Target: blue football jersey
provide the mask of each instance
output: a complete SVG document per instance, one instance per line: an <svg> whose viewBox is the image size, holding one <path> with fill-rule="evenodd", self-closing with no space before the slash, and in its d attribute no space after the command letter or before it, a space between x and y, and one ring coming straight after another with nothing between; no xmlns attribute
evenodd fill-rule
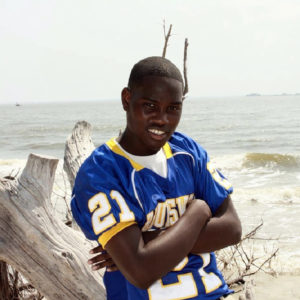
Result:
<svg viewBox="0 0 300 300"><path fill-rule="evenodd" d="M127 285L127 281L120 271L118 269L117 271L109 272L107 271L104 273L103 280L105 287L107 300L128 300Z"/></svg>
<svg viewBox="0 0 300 300"><path fill-rule="evenodd" d="M202 147L190 138L182 134L175 132L163 148L164 152L167 158L167 178L162 177L151 170L133 161L118 145L114 139L96 149L80 168L75 183L71 204L72 212L76 221L89 239L96 240L104 247L113 236L127 227L136 224L144 231L163 229L173 225L185 212L187 203L191 199L204 199L214 215L218 208L232 191L232 186L222 174L212 165L206 152ZM190 254L165 276L154 283L146 290L142 290L134 286L117 273L109 274L111 280L106 282L107 289L113 288L113 277L117 277L116 281L126 280L126 289L122 289L128 299L163 300L188 299L216 299L231 292L217 267L214 253ZM123 299L124 295L122 296L110 299Z"/></svg>

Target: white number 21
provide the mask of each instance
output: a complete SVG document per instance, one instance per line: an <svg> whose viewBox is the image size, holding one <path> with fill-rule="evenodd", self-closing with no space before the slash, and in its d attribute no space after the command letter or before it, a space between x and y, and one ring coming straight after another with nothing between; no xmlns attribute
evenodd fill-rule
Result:
<svg viewBox="0 0 300 300"><path fill-rule="evenodd" d="M94 232L97 235L104 231L106 229L112 226L117 223L116 219L111 211L111 206L109 202L105 193L100 192L91 198L88 202L88 206L89 210L92 214L92 224ZM129 208L124 198L118 191L112 190L110 193L110 197L116 201L120 209L119 218L120 216L120 222L126 222L135 220L134 214Z"/></svg>

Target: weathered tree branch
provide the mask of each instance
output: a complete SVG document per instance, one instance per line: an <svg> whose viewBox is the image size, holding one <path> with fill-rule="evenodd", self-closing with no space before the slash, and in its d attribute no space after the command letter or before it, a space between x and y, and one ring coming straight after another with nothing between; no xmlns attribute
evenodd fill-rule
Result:
<svg viewBox="0 0 300 300"><path fill-rule="evenodd" d="M188 85L187 68L187 50L189 43L188 45L188 40L187 38L185 39L184 50L183 67L184 83L184 89L183 96L186 97L184 96L188 93L189 89Z"/></svg>
<svg viewBox="0 0 300 300"><path fill-rule="evenodd" d="M168 45L168 42L171 35L172 28L172 24L170 24L169 29L167 34L166 35L165 21L164 19L163 23L164 35L165 40L163 50L162 57L165 58Z"/></svg>
<svg viewBox="0 0 300 300"><path fill-rule="evenodd" d="M184 84L183 99L185 99L185 95L187 94L189 90L187 72L187 49L189 45L188 40L186 37L184 45L183 65ZM168 42L171 35L172 27L174 25L170 24L169 28L168 33L166 33L166 29L165 20L163 22L164 40L165 38L163 50L162 57L165 58L168 45Z"/></svg>
<svg viewBox="0 0 300 300"><path fill-rule="evenodd" d="M82 234L64 225L63 222L53 216L50 207L50 200L55 173L58 160L53 158L30 154L25 169L18 180L0 179L0 260L4 260L25 276L48 300L69 299L105 299L105 292L100 284L101 278L90 271L86 262L88 252L91 247Z"/></svg>

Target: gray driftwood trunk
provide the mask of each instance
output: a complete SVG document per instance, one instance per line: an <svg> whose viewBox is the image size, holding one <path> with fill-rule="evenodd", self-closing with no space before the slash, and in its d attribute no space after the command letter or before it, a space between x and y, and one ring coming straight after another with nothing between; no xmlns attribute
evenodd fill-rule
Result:
<svg viewBox="0 0 300 300"><path fill-rule="evenodd" d="M84 161L91 153L95 148L91 138L91 126L88 122L84 121L79 121L81 122L77 122L70 136L67 140L65 146L64 165L64 169L68 176L70 182L71 188L73 188L76 175L81 165Z"/></svg>
<svg viewBox="0 0 300 300"><path fill-rule="evenodd" d="M65 146L64 163L63 167L68 177L70 184L71 189L73 189L74 184L77 173L81 165L84 161L91 153L95 148L94 144L93 144L91 136L91 126L88 122L84 121L80 121L75 124L71 134L66 141ZM72 216L71 215L72 223L72 228L76 230L81 230Z"/></svg>
<svg viewBox="0 0 300 300"><path fill-rule="evenodd" d="M85 238L82 233L69 228L60 220L54 217L51 212L50 199L58 160L54 158L30 154L26 166L21 175L17 180L0 179L0 260L4 260L25 276L48 300L69 299L83 299L100 300L106 298L100 274L92 272L87 264L88 252L92 246Z"/></svg>

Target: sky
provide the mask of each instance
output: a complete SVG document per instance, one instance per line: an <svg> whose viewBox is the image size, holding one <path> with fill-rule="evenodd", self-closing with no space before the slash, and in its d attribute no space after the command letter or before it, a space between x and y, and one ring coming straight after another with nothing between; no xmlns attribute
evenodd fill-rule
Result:
<svg viewBox="0 0 300 300"><path fill-rule="evenodd" d="M163 20L168 24L173 24L173 33L170 39L166 57L171 59L182 71L184 39L189 38L188 59L187 65L190 91L188 97L217 97L245 95L251 93L272 94L300 92L300 0L294 0L132 0L0 0L0 104L15 103L70 101L106 99L119 99L121 89L126 86L130 70L137 61L148 56L161 55L164 43Z"/></svg>

